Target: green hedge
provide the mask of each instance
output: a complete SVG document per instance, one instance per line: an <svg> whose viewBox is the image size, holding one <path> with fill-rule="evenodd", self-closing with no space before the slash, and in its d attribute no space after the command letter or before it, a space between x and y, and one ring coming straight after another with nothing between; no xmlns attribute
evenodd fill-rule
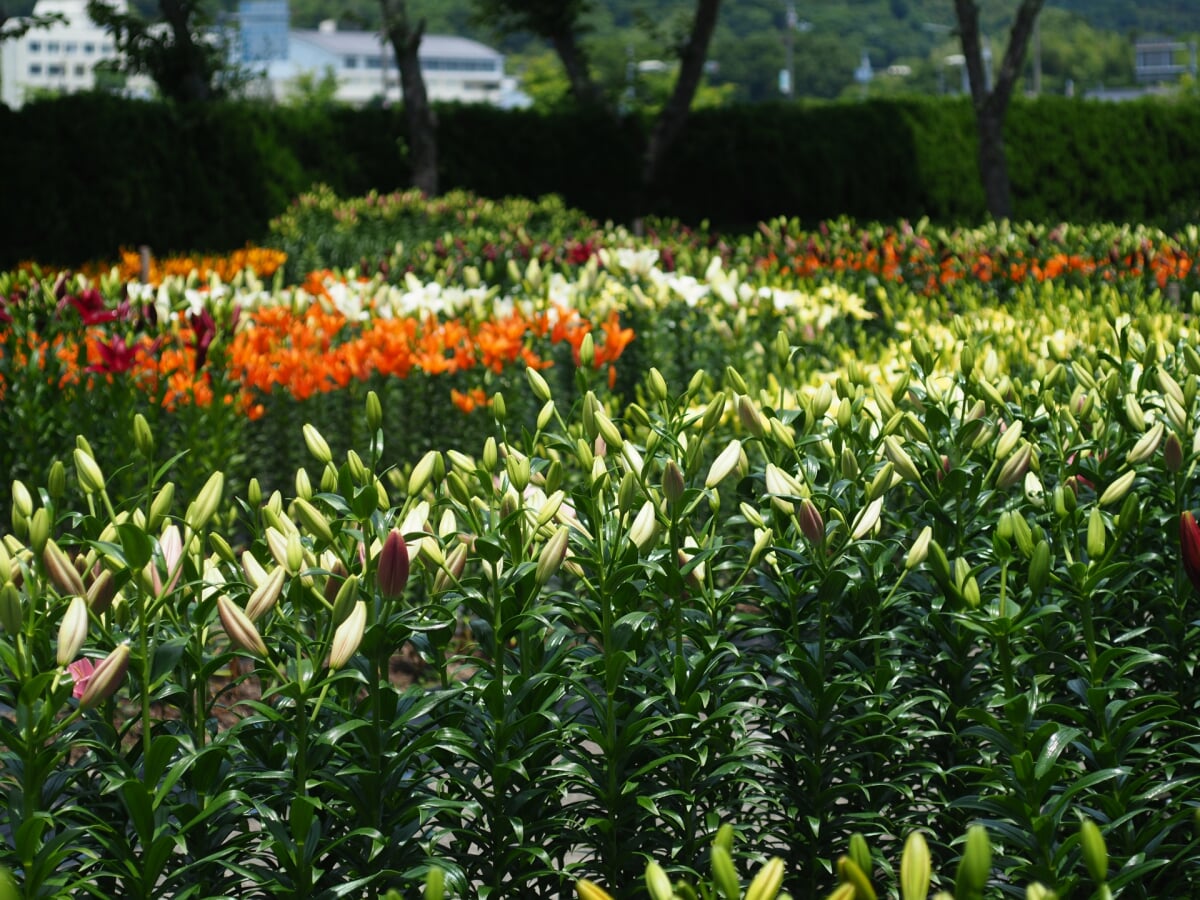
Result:
<svg viewBox="0 0 1200 900"><path fill-rule="evenodd" d="M5 199L0 228L0 266L28 258L67 264L112 256L118 247L150 242L157 252L229 249L263 237L268 222L295 196L319 181L344 196L406 185L402 116L397 109L277 108L254 104L230 104L190 110L94 95L77 95L33 103L16 112L0 107L0 195ZM939 222L976 222L985 214L978 180L972 111L965 100L910 99L819 105L762 105L697 111L665 164L657 190L644 211L724 227L744 227L779 214L811 221L844 215L881 220L927 216ZM1015 101L1008 118L1009 156L1017 218L1034 220L1141 221L1174 227L1195 217L1200 205L1200 157L1189 151L1200 144L1200 106L1149 101L1114 105L1045 97ZM637 211L638 155L648 124L630 118L618 123L597 112L552 114L452 105L440 109L442 183L445 189L464 188L487 197L557 195L599 220L629 221Z"/></svg>

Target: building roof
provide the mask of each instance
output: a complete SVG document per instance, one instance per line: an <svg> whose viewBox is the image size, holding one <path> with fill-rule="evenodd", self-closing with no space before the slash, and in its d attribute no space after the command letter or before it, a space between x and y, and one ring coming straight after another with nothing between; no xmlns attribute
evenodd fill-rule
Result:
<svg viewBox="0 0 1200 900"><path fill-rule="evenodd" d="M379 52L381 42L378 32L356 31L290 30L289 39L304 42L336 55L367 55ZM441 58L495 60L502 59L503 55L482 43L462 37L441 35L425 35L420 44L418 54L420 58Z"/></svg>

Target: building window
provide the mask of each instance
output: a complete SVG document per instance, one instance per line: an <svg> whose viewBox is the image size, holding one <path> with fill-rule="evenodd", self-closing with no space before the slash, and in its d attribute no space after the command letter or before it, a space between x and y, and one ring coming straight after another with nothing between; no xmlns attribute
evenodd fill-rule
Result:
<svg viewBox="0 0 1200 900"><path fill-rule="evenodd" d="M85 55L90 55L95 53L96 47L94 43L90 42L83 43L83 51Z"/></svg>
<svg viewBox="0 0 1200 900"><path fill-rule="evenodd" d="M64 50L66 54L73 54L77 52L78 47L75 42L68 42L64 44Z"/></svg>
<svg viewBox="0 0 1200 900"><path fill-rule="evenodd" d="M104 42L101 46L101 52L105 54L111 54L113 51L113 44L110 42Z"/></svg>
<svg viewBox="0 0 1200 900"><path fill-rule="evenodd" d="M351 55L343 58L344 69L354 69L358 68L359 62L359 57Z"/></svg>
<svg viewBox="0 0 1200 900"><path fill-rule="evenodd" d="M29 65L29 74L32 76L40 76L42 73L42 65L38 63L34 63Z"/></svg>
<svg viewBox="0 0 1200 900"><path fill-rule="evenodd" d="M65 67L61 64L49 64L46 69L47 75L52 77L64 75Z"/></svg>
<svg viewBox="0 0 1200 900"><path fill-rule="evenodd" d="M48 42L46 46L47 53L56 53L60 52L60 46L58 42Z"/></svg>
<svg viewBox="0 0 1200 900"><path fill-rule="evenodd" d="M31 53L37 53L41 51L41 45L40 41L30 41L28 44L28 48Z"/></svg>
<svg viewBox="0 0 1200 900"><path fill-rule="evenodd" d="M429 71L488 72L498 71L499 67L497 61L482 59L460 59L431 57L420 59L421 68Z"/></svg>
<svg viewBox="0 0 1200 900"><path fill-rule="evenodd" d="M75 76L81 78L86 76L86 66L82 64L76 64L74 67L74 72Z"/></svg>
<svg viewBox="0 0 1200 900"><path fill-rule="evenodd" d="M366 59L366 68L377 69L381 68L381 61L379 57L375 56L368 56Z"/></svg>

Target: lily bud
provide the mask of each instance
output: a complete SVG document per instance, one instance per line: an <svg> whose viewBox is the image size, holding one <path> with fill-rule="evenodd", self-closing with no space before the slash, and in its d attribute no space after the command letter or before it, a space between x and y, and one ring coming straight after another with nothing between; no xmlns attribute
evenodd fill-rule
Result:
<svg viewBox="0 0 1200 900"><path fill-rule="evenodd" d="M1164 435L1165 425L1163 421L1159 420L1144 434L1140 437L1133 447L1127 452L1126 463L1132 466L1149 459L1155 452Z"/></svg>
<svg viewBox="0 0 1200 900"><path fill-rule="evenodd" d="M1015 449L1023 431L1023 425L1021 420L1017 420L1010 424L1000 437L996 444L995 457L996 461L1003 461Z"/></svg>
<svg viewBox="0 0 1200 900"><path fill-rule="evenodd" d="M651 900L672 900L676 896L669 877L661 866L656 861L651 861L646 865L645 878L648 892Z"/></svg>
<svg viewBox="0 0 1200 900"><path fill-rule="evenodd" d="M329 522L313 505L310 501L302 497L297 497L293 508L297 517L309 532L326 544L334 544L334 536Z"/></svg>
<svg viewBox="0 0 1200 900"><path fill-rule="evenodd" d="M137 413L134 418L133 428L135 445L140 453L147 459L152 458L154 451L154 438L148 423L143 414Z"/></svg>
<svg viewBox="0 0 1200 900"><path fill-rule="evenodd" d="M15 634L20 631L23 623L23 614L20 593L16 585L11 582L6 582L0 589L0 627L10 634Z"/></svg>
<svg viewBox="0 0 1200 900"><path fill-rule="evenodd" d="M527 380L535 396L540 402L544 403L552 399L552 393L548 384L545 379L537 370L532 367L527 367L525 371Z"/></svg>
<svg viewBox="0 0 1200 900"><path fill-rule="evenodd" d="M42 553L42 560L47 573L54 585L62 595L83 596L86 592L81 576L65 553L52 538L47 538Z"/></svg>
<svg viewBox="0 0 1200 900"><path fill-rule="evenodd" d="M1173 432L1168 435L1164 444L1164 465L1167 470L1172 473L1176 473L1181 470L1183 463L1183 449L1182 444L1178 436Z"/></svg>
<svg viewBox="0 0 1200 900"><path fill-rule="evenodd" d="M883 441L885 454L892 463L896 471L904 480L920 482L920 474L914 463L896 435L888 435Z"/></svg>
<svg viewBox="0 0 1200 900"><path fill-rule="evenodd" d="M1101 495L1098 501L1098 506L1107 506L1121 501L1129 491L1135 479L1136 471L1131 469L1112 482Z"/></svg>
<svg viewBox="0 0 1200 900"><path fill-rule="evenodd" d="M89 622L86 601L81 594L72 597L67 610L59 624L56 662L61 666L69 664L78 654L87 636Z"/></svg>
<svg viewBox="0 0 1200 900"><path fill-rule="evenodd" d="M409 478L408 495L417 495L427 486L432 479L436 467L440 460L440 453L435 450L430 450L415 465Z"/></svg>
<svg viewBox="0 0 1200 900"><path fill-rule="evenodd" d="M233 647L263 658L268 657L268 650L260 634L249 617L226 596L222 593L217 600L217 611L223 627Z"/></svg>
<svg viewBox="0 0 1200 900"><path fill-rule="evenodd" d="M366 601L358 600L348 616L336 629L331 644L328 668L332 671L342 668L356 653L364 635L367 616Z"/></svg>
<svg viewBox="0 0 1200 900"><path fill-rule="evenodd" d="M773 857L760 869L751 882L744 896L744 900L775 900L782 885L784 872L784 864L782 859L778 857Z"/></svg>
<svg viewBox="0 0 1200 900"><path fill-rule="evenodd" d="M986 829L981 825L972 825L968 830L965 848L956 873L954 896L960 900L968 900L981 897L989 875L991 866L991 845Z"/></svg>
<svg viewBox="0 0 1200 900"><path fill-rule="evenodd" d="M410 560L407 546L402 533L394 527L389 533L378 556L377 571L377 582L381 596L385 599L394 599L403 596L409 577L410 569Z"/></svg>
<svg viewBox="0 0 1200 900"><path fill-rule="evenodd" d="M566 556L568 547L569 529L563 524L557 528L552 536L545 544L540 552L535 572L535 581L540 587L544 587L558 570Z"/></svg>
<svg viewBox="0 0 1200 900"><path fill-rule="evenodd" d="M247 602L245 612L250 621L255 622L273 608L279 599L287 572L283 567L276 567L253 592Z"/></svg>
<svg viewBox="0 0 1200 900"><path fill-rule="evenodd" d="M905 559L905 569L910 570L915 568L925 561L928 554L932 536L932 526L925 526L917 537Z"/></svg>
<svg viewBox="0 0 1200 900"><path fill-rule="evenodd" d="M116 593L116 583L112 572L106 569L100 569L88 587L85 597L88 608L97 616L102 615L110 609Z"/></svg>
<svg viewBox="0 0 1200 900"><path fill-rule="evenodd" d="M327 442L316 427L310 423L306 423L302 429L304 441L309 452L322 465L332 462L332 452Z"/></svg>
<svg viewBox="0 0 1200 900"><path fill-rule="evenodd" d="M610 894L596 884L586 879L579 879L576 883L576 892L579 900L615 900Z"/></svg>
<svg viewBox="0 0 1200 900"><path fill-rule="evenodd" d="M216 512L220 503L224 488L224 475L219 470L210 476L185 515L185 521L192 530L198 532L203 528Z"/></svg>
<svg viewBox="0 0 1200 900"><path fill-rule="evenodd" d="M1103 556L1106 548L1106 532L1104 522L1099 507L1092 507L1089 515L1087 533L1086 546L1089 558L1094 561Z"/></svg>
<svg viewBox="0 0 1200 900"><path fill-rule="evenodd" d="M80 484L85 493L90 494L102 492L105 486L104 478L101 469L90 454L77 447L73 452L77 477Z"/></svg>
<svg viewBox="0 0 1200 900"><path fill-rule="evenodd" d="M705 481L705 486L710 489L715 487L719 484L738 467L741 457L742 447L740 441L733 439L712 463Z"/></svg>
<svg viewBox="0 0 1200 900"><path fill-rule="evenodd" d="M1107 879L1108 860L1104 838L1098 826L1090 819L1085 819L1081 822L1080 833L1080 846L1084 862L1089 874L1094 882L1098 885L1104 884Z"/></svg>
<svg viewBox="0 0 1200 900"><path fill-rule="evenodd" d="M673 507L679 503L683 496L686 489L685 479L677 463L673 460L668 460L664 467L662 481L662 491L669 505Z"/></svg>
<svg viewBox="0 0 1200 900"><path fill-rule="evenodd" d="M825 523L820 513L811 499L806 498L801 501L798 517L800 530L809 541L814 544L820 544L825 537Z"/></svg>
<svg viewBox="0 0 1200 900"><path fill-rule="evenodd" d="M629 535L630 539L642 552L646 552L652 544L658 533L658 525L655 507L652 501L646 500L643 504L632 524Z"/></svg>
<svg viewBox="0 0 1200 900"><path fill-rule="evenodd" d="M459 541L445 557L444 564L438 571L434 577L433 592L439 594L449 588L454 580L460 578L465 567L469 549L468 544Z"/></svg>
<svg viewBox="0 0 1200 900"><path fill-rule="evenodd" d="M383 414L380 400L375 390L368 391L365 403L365 413L369 429L374 432L380 428L382 424Z"/></svg>
<svg viewBox="0 0 1200 900"><path fill-rule="evenodd" d="M926 900L931 879L931 860L927 844L920 832L912 832L906 840L901 860L900 873L901 900Z"/></svg>
<svg viewBox="0 0 1200 900"><path fill-rule="evenodd" d="M1006 459L997 476L996 481L997 489L1004 490L1010 488L1023 478L1029 467L1032 456L1032 445L1024 440L1017 449Z"/></svg>
<svg viewBox="0 0 1200 900"><path fill-rule="evenodd" d="M871 532L878 523L881 515L884 497L881 495L871 502L859 512L853 523L851 531L851 539L856 541L861 539Z"/></svg>
<svg viewBox="0 0 1200 900"><path fill-rule="evenodd" d="M93 671L88 678L84 691L79 700L79 706L83 709L91 709L113 695L123 680L128 668L130 656L130 646L126 641L116 647Z"/></svg>

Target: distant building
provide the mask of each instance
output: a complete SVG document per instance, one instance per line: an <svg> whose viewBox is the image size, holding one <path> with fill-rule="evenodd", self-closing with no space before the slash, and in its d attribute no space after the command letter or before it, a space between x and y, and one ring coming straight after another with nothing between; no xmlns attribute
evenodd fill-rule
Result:
<svg viewBox="0 0 1200 900"><path fill-rule="evenodd" d="M338 85L336 100L356 105L378 100L396 104L402 100L398 73L391 45L378 32L338 29L334 21L326 21L316 30L291 29L287 0L242 0L238 12L242 65L261 74L269 94L278 99L285 98L295 81L305 73L320 78L331 72ZM487 103L500 106L528 105L528 98L518 90L516 80L504 74L504 55L483 44L466 38L440 35L424 35L418 53L430 100L436 102Z"/></svg>
<svg viewBox="0 0 1200 900"><path fill-rule="evenodd" d="M391 47L374 31L339 31L334 22L325 22L318 30L291 30L288 0L241 0L235 19L231 45L238 64L261 78L261 91L275 98L285 99L299 77L307 73L319 79L330 71L337 82L336 100L358 105L377 100L393 103L402 101L398 73ZM94 88L97 63L118 58L111 36L87 17L87 0L37 0L34 15L61 14L65 21L0 44L0 101L14 109L38 94L87 90ZM431 101L485 103L504 107L527 106L530 99L518 89L516 79L505 75L503 55L479 42L455 36L424 35L418 54ZM128 79L127 87L140 95L152 93L151 81L141 77ZM127 9L126 0L111 0L122 12Z"/></svg>
<svg viewBox="0 0 1200 900"><path fill-rule="evenodd" d="M1157 83L1177 81L1183 74L1189 74L1194 78L1197 74L1197 47L1196 43L1159 39L1146 39L1135 42L1135 76L1140 83Z"/></svg>
<svg viewBox="0 0 1200 900"><path fill-rule="evenodd" d="M65 21L48 27L31 30L21 37L0 43L0 101L13 108L19 107L31 97L43 93L68 93L92 89L95 85L95 69L98 63L115 59L117 55L111 37L88 17L86 10L87 0L38 0L33 11L34 16L60 14ZM121 12L127 8L124 0L114 0L114 4Z"/></svg>

